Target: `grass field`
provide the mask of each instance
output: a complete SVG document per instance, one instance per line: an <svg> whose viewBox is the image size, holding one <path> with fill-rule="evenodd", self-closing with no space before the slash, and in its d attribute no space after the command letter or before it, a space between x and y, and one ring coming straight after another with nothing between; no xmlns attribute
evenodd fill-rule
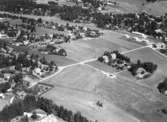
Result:
<svg viewBox="0 0 167 122"><path fill-rule="evenodd" d="M47 81L47 83L55 86L56 85L60 85L74 89L79 90L87 91L91 92L95 89L96 85L97 84L102 81L103 81L103 80L105 76L99 72L95 71L93 70L95 69L91 69L86 66L79 65L72 67L68 68L63 71L58 75L57 76L52 78Z"/></svg>
<svg viewBox="0 0 167 122"><path fill-rule="evenodd" d="M92 62L86 63L94 67L103 71L111 73L118 72L118 70L117 70L111 66L108 65L104 63L102 63L98 61L94 61Z"/></svg>
<svg viewBox="0 0 167 122"><path fill-rule="evenodd" d="M98 115L92 114L91 110L95 110L98 108L95 106L92 107L89 103L95 103L96 100L99 99L106 102L105 104L112 104L116 105L130 113L138 118L146 120L148 122L158 122L156 121L164 122L166 116L161 114L156 111L161 108L167 107L166 101L167 99L166 97L160 94L156 88L159 82L160 82L166 77L165 73L166 71L166 67L165 65L167 58L161 56L156 52L149 48L142 48L144 49L134 51L126 54L128 56L134 61L141 58L141 61L152 61L158 65L158 69L150 78L142 80L136 80L130 73L126 71L118 74L116 79L111 79L107 78L102 74L100 72L83 65L79 65L72 67L66 69L58 75L48 80L47 83L54 85L55 87L53 90L43 95L46 97L54 100L60 104L64 105L73 110L80 110L86 116L92 118L97 118L103 122L104 120L101 115L105 115L111 112L108 109L103 111L106 113ZM109 72L116 72L112 68L107 66L103 66L103 64L96 62L91 62L87 65L91 65L101 70ZM69 101L76 106L72 109L73 105L65 103ZM106 118L108 122L112 121L108 118ZM57 94L62 95L58 96ZM122 121L120 120L115 122ZM88 102L87 104L84 102ZM88 113L85 111L89 111ZM130 121L123 121L128 122Z"/></svg>
<svg viewBox="0 0 167 122"><path fill-rule="evenodd" d="M75 112L79 111L84 115L90 119L93 120L97 119L98 121L103 122L113 122L111 121L120 122L126 122L124 121L131 122L137 122L137 119L133 117L129 114L118 108L109 101L102 99L101 93L98 93L100 85L104 83L105 82L109 82L110 84L110 79L107 78L102 74L98 71L95 71L95 70L88 67L87 66L77 65L77 66L66 69L60 74L52 78L47 81L48 84L51 84L55 86L52 90L43 95L43 96L53 100L56 103L64 106ZM95 104L98 100L103 101L105 107L101 108L97 107Z"/></svg>
<svg viewBox="0 0 167 122"><path fill-rule="evenodd" d="M82 40L73 41L70 43L61 44L61 46L65 48L67 50L68 56L69 57L75 60L80 61L93 58L96 58L100 56L105 52L103 51L110 50L120 50L118 51L122 52L133 49L137 48L142 46L143 45L134 42L130 42L122 39L122 34L117 32L112 31L106 32L108 31L104 31L104 35L99 38L89 40L85 40L81 39Z"/></svg>

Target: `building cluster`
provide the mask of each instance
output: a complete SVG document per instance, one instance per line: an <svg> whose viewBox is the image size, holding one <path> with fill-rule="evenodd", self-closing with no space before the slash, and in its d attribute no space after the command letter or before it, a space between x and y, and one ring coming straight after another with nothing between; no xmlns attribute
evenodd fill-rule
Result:
<svg viewBox="0 0 167 122"><path fill-rule="evenodd" d="M62 56L67 56L67 51L66 53L65 49L61 48L63 47L57 46L48 45L44 48L40 48L39 51L43 54L50 54Z"/></svg>
<svg viewBox="0 0 167 122"><path fill-rule="evenodd" d="M37 55L29 54L26 52L19 52L17 51L6 42L1 42L0 53L0 90L1 98L4 98L5 94L11 93L16 94L19 96L20 96L25 93L23 92L34 84L33 80L39 80L39 79L57 71L57 69L58 69L56 65L53 61L49 62L44 58L46 57L41 58ZM27 78L26 77L30 78L27 80L26 81Z"/></svg>
<svg viewBox="0 0 167 122"><path fill-rule="evenodd" d="M117 51L105 51L103 55L104 56L99 57L98 60L99 61L111 66L117 69L118 70L122 70L130 68L130 59L127 57L121 54Z"/></svg>
<svg viewBox="0 0 167 122"><path fill-rule="evenodd" d="M135 63L131 62L130 58L126 56L125 56L117 51L105 51L103 55L97 59L99 60L98 61L106 64L116 69L117 70L127 70L134 76L138 79L143 79L148 77L152 75L157 68L157 65L151 62L143 62L142 64L140 60L139 60Z"/></svg>
<svg viewBox="0 0 167 122"><path fill-rule="evenodd" d="M36 20L36 19L29 18L15 15L7 14L0 14L1 17L5 18L18 19L22 21L22 24L12 25L8 23L10 22L2 22L1 24L2 26L0 36L1 39L5 39L12 36L12 39L15 40L15 43L13 43L14 45L19 46L27 46L32 45L33 47L38 46L45 46L48 44L57 44L66 42L70 42L71 40L75 40L85 38L96 38L102 35L102 33L98 30L91 29L87 27L74 25L76 26L71 25L68 23L65 25L60 24L52 22L46 21L44 21L41 19L40 18ZM58 31L60 31L60 33L54 33L48 34L46 33L42 35L37 34L36 29L41 27Z"/></svg>
<svg viewBox="0 0 167 122"><path fill-rule="evenodd" d="M94 30L87 27L80 26L74 25L76 26L71 25L68 23L65 25L60 24L51 22L45 21L42 25L47 28L54 29L59 31L63 31L67 32L68 39L69 38L73 40L77 40L78 39L87 37L96 38L102 35L102 33L98 30Z"/></svg>
<svg viewBox="0 0 167 122"><path fill-rule="evenodd" d="M142 43L146 45L150 46L150 48L157 50L166 50L167 46L167 43L162 41L157 41L159 42L155 41L152 41L148 39L148 36L142 33L136 32L132 32L132 34L131 35L125 34L123 36L126 40L130 41L134 41L140 43Z"/></svg>

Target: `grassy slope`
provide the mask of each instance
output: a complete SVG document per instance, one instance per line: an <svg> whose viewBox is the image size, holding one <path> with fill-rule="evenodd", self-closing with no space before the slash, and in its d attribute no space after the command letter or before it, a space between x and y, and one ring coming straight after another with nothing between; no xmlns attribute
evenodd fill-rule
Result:
<svg viewBox="0 0 167 122"><path fill-rule="evenodd" d="M43 96L53 100L55 102L68 108L73 111L81 111L82 114L87 117L94 120L96 119L100 122L113 122L111 121L118 122L137 122L135 121L137 120L127 113L113 105L111 101L105 101L107 100L100 98L102 97L98 92L97 94L98 89L95 88L100 86L104 82L106 82L110 84L110 79L106 78L104 75L99 72L92 69L86 66L79 65L77 66L66 69L60 74L50 79L47 83L51 84L55 86L52 90L43 95ZM104 104L103 108L99 108L94 104L98 101L96 100L102 100Z"/></svg>

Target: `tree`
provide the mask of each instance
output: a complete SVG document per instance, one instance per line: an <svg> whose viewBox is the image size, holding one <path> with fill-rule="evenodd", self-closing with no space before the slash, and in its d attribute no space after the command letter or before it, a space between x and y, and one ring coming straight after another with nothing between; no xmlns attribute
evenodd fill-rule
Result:
<svg viewBox="0 0 167 122"><path fill-rule="evenodd" d="M1 93L6 93L6 92L11 86L9 82L5 82L7 83L1 83L0 86L0 93L3 92Z"/></svg>
<svg viewBox="0 0 167 122"><path fill-rule="evenodd" d="M13 77L15 83L19 83L22 84L23 82L23 74L21 73L17 74Z"/></svg>

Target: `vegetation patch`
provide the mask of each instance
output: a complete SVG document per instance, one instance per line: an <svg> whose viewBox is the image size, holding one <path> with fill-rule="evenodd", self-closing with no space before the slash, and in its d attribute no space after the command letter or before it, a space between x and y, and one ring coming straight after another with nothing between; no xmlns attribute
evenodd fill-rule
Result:
<svg viewBox="0 0 167 122"><path fill-rule="evenodd" d="M139 79L147 78L148 77L152 74L153 74L156 69L157 69L157 65L151 62L143 62L143 63L139 60L135 63L131 62L130 58L121 54L117 51L113 51L109 52L110 51L105 51L103 55L104 56L99 57L98 60L99 61L113 67L114 68L116 68L118 70L127 70L134 76Z"/></svg>
<svg viewBox="0 0 167 122"><path fill-rule="evenodd" d="M158 84L157 88L159 91L161 93L166 95L167 93L167 77L164 81Z"/></svg>
<svg viewBox="0 0 167 122"><path fill-rule="evenodd" d="M84 117L78 112L79 113L73 113L73 112L68 110L62 106L59 106L55 104L54 105L52 101L45 98L40 97L30 96L28 95L21 101L11 104L10 105L5 107L0 113L0 120L3 121L7 122L14 118L18 116L23 116L23 113L26 112L30 112L35 109L37 109L39 108L43 110L49 115L49 114L53 114L61 118L66 121L71 122L93 122Z"/></svg>

